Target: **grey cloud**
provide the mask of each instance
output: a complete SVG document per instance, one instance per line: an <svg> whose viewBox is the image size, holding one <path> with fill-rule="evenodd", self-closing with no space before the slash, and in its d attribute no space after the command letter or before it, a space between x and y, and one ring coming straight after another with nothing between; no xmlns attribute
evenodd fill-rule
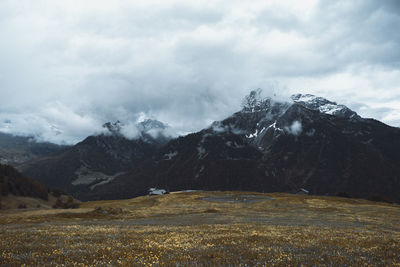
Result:
<svg viewBox="0 0 400 267"><path fill-rule="evenodd" d="M400 125L396 103L400 101L400 34L396 26L400 24L398 1L320 1L313 7L311 1L284 3L280 1L253 1L249 3L223 0L200 4L193 1L161 1L127 2L89 1L72 3L43 0L33 2L4 0L0 5L0 98L6 100L0 107L0 121L11 120L13 126L0 126L0 130L27 134L34 132L46 140L72 143L100 129L103 122L119 120L133 124L141 115L167 122L176 132L185 133L198 130L238 110L243 96L254 88L263 88L265 93L283 98L293 93L314 93L348 105L364 116L370 115L394 125ZM370 106L373 113L357 105L349 105L349 100ZM390 104L390 112L379 109ZM53 130L52 125L59 129L60 134ZM306 10L302 7L309 4L311 9Z"/></svg>
<svg viewBox="0 0 400 267"><path fill-rule="evenodd" d="M351 3L347 1L325 1L320 1L319 10L315 19L319 21L316 27L311 27L312 33L324 36L328 32L327 38L322 38L322 48L325 47L325 51L330 52L331 59L343 64L353 64L359 62L365 64L398 64L400 57L399 49L400 33L394 30L400 22L400 18L399 14L394 14L387 9L388 5L391 1L355 1Z"/></svg>
<svg viewBox="0 0 400 267"><path fill-rule="evenodd" d="M301 122L299 121L293 121L293 123L289 126L285 127L285 131L292 135L299 136L302 132L303 131Z"/></svg>

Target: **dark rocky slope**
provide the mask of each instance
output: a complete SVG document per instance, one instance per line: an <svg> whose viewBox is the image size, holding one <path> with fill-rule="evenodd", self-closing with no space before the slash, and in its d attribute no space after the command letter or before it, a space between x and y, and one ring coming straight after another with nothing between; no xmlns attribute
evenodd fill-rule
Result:
<svg viewBox="0 0 400 267"><path fill-rule="evenodd" d="M20 169L24 174L34 178L52 188L58 188L80 199L87 199L86 195L97 186L108 183L117 176L129 171L145 158L151 155L159 148L167 142L169 138L161 134L154 134L154 131L162 131L165 127L163 124L156 121L148 120L141 123L138 128L141 132L137 139L127 139L120 133L121 127L120 122L112 123L107 123L103 126L107 128L108 132L95 136L90 136L81 142L59 154L41 158L27 163L21 166Z"/></svg>
<svg viewBox="0 0 400 267"><path fill-rule="evenodd" d="M282 103L260 98L257 92L252 92L246 99L243 109L223 121L214 123L210 128L171 141L147 160L141 163L133 170L117 177L110 183L96 187L88 195L89 199L118 198L126 198L144 194L149 187L162 187L171 190L197 189L208 190L248 190L264 192L296 192L303 188L314 194L324 195L345 194L356 197L369 197L379 195L400 203L400 129L391 127L372 119L364 119L346 107L327 100L309 95L293 95L293 102Z"/></svg>

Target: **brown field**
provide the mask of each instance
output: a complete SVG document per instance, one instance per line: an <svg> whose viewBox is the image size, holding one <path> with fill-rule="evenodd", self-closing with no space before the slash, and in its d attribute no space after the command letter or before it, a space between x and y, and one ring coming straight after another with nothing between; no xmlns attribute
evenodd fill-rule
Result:
<svg viewBox="0 0 400 267"><path fill-rule="evenodd" d="M20 265L35 266L94 266L188 266L297 266L301 265L334 266L340 265L363 266L400 266L400 206L366 201L366 200L281 194L263 194L240 192L196 192L186 193L180 192L163 196L143 197L128 200L87 202L81 204L81 208L69 210L42 209L12 210L0 211L0 266Z"/></svg>

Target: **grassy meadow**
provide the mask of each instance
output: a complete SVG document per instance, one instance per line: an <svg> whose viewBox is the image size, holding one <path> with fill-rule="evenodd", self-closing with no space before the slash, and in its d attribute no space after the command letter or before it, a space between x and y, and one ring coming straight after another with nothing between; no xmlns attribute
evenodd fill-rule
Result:
<svg viewBox="0 0 400 267"><path fill-rule="evenodd" d="M178 192L162 196L147 196L124 200L85 202L77 209L16 209L0 211L0 266L164 266L325 266L340 265L363 266L400 266L400 206L357 199L279 194L264 194L245 192Z"/></svg>

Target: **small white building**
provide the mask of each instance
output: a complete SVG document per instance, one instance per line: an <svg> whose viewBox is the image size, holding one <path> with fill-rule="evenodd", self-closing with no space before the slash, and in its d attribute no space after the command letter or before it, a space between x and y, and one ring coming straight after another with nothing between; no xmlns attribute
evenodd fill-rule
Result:
<svg viewBox="0 0 400 267"><path fill-rule="evenodd" d="M163 189L151 188L149 189L149 193L150 197L152 195L163 195L168 193L167 190Z"/></svg>

